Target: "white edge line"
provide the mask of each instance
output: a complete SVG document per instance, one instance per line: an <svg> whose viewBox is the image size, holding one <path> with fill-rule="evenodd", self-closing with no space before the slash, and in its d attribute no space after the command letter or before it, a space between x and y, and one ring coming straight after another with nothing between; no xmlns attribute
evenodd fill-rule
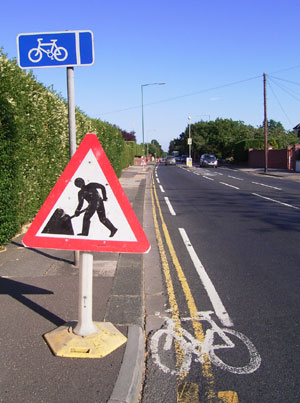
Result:
<svg viewBox="0 0 300 403"><path fill-rule="evenodd" d="M256 193L252 193L252 195L254 195L263 199L271 201L287 207L294 208L292 209L300 210L300 208L283 202L263 196Z"/></svg>
<svg viewBox="0 0 300 403"><path fill-rule="evenodd" d="M164 197L165 200L171 214L171 215L175 216L176 214L170 202L168 197Z"/></svg>
<svg viewBox="0 0 300 403"><path fill-rule="evenodd" d="M216 314L223 325L228 327L232 327L233 323L228 314L218 294L205 269L197 255L188 237L184 228L179 228L179 231L182 237L184 243L191 258L196 270L207 293L210 299Z"/></svg>

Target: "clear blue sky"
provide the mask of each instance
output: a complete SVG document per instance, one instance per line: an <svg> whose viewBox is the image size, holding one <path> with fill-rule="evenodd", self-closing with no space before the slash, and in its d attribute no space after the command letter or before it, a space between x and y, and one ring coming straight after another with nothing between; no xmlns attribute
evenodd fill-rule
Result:
<svg viewBox="0 0 300 403"><path fill-rule="evenodd" d="M27 33L72 30L90 30L94 32L95 50L95 65L75 68L75 104L90 117L103 119L129 131L135 130L138 142L142 142L141 117L141 84L157 82L167 82L162 86L155 85L144 88L145 142L156 138L166 151L171 140L179 136L187 127L189 115L192 123L201 120L214 120L219 117L243 121L254 126L261 125L263 120L263 71L268 74L268 118L281 122L286 129L291 129L300 122L300 29L299 24L300 0L139 0L93 0L85 1L73 0L29 1L11 0L1 4L0 45L10 59L17 56L16 38L19 33ZM47 86L53 85L55 90L66 97L66 68L50 68L33 70L38 80Z"/></svg>

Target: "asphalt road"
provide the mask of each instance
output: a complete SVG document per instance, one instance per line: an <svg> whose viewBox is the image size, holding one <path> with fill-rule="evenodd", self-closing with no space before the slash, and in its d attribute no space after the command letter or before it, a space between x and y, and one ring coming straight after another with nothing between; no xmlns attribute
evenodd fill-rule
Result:
<svg viewBox="0 0 300 403"><path fill-rule="evenodd" d="M178 358L178 352L167 347L162 342L170 334L177 334L174 329L154 334L148 343L152 358L148 363L148 376L145 387L144 402L149 401L150 390L153 398L155 380L158 402L173 401L177 394L177 402L198 401L212 401L212 396L222 398L224 390L236 402L295 402L300 400L299 362L300 330L300 278L299 274L300 250L300 184L284 179L255 175L224 168L213 169L176 167L160 165L155 172L154 185L162 215L159 226L162 234L164 221L184 276L188 285L183 286L167 241L164 236L164 245L171 275L171 279L180 318L180 328L190 332L177 337L179 344L183 337L187 342L183 347L184 364ZM209 350L210 362L207 367L197 355L197 344L192 344L197 338L197 326L190 320L192 303L200 311L213 311L208 320L203 318L201 323L207 346L215 346ZM227 342L225 334L235 343L235 347L217 348ZM207 330L212 327L215 331L211 340ZM175 306L170 324L176 323ZM170 291L166 283L166 295ZM186 363L186 371L181 370ZM177 355L177 368L174 363Z"/></svg>

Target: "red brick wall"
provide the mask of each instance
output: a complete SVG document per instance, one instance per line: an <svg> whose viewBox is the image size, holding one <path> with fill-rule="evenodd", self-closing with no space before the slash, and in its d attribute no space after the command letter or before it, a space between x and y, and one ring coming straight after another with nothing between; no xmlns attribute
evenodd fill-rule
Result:
<svg viewBox="0 0 300 403"><path fill-rule="evenodd" d="M296 144L295 146L289 146L285 149L277 150L269 149L268 156L268 168L294 170L296 165L296 160L300 155L300 145ZM248 166L254 168L264 168L264 162L265 154L264 150L258 150L248 149Z"/></svg>

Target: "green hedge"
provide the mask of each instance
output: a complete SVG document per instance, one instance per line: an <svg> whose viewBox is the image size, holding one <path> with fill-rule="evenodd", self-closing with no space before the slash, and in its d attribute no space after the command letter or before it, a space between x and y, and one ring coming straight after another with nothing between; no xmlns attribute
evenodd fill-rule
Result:
<svg viewBox="0 0 300 403"><path fill-rule="evenodd" d="M0 245L2 245L14 236L20 229L22 225L32 220L63 171L69 160L68 110L66 101L58 95L38 82L32 74L23 71L17 66L15 61L9 61L0 48L0 155L1 169L0 192ZM130 150L133 146L125 144L121 132L114 126L102 121L88 118L84 113L76 109L76 123L77 139L78 145L86 133L93 132L97 135L117 175L120 176L122 168L132 164L134 155Z"/></svg>

